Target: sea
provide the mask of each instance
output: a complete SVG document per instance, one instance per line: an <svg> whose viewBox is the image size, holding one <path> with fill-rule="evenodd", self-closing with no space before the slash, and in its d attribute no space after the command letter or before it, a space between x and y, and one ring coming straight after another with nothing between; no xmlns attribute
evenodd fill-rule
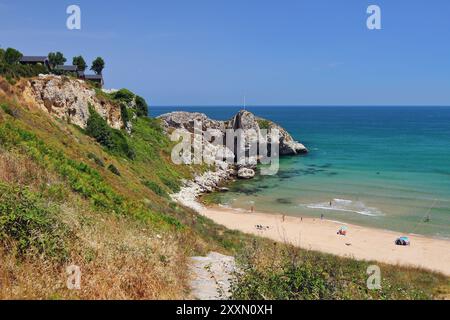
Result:
<svg viewBox="0 0 450 320"><path fill-rule="evenodd" d="M218 194L220 205L232 208L248 210L252 207L261 212L318 218L396 231L401 234L417 234L450 239L450 107L364 106L340 107L318 106L253 106L246 109L258 116L269 119L283 126L297 140L304 144L311 151L306 155L281 158L278 174L271 176L258 176L252 180L235 182L230 187L230 192ZM229 120L243 107L219 106L203 107L152 107L150 111L151 117L174 111L201 112L214 119Z"/></svg>

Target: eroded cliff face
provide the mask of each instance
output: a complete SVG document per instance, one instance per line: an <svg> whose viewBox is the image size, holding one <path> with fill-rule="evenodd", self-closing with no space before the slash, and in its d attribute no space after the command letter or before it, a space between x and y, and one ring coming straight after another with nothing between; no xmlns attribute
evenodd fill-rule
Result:
<svg viewBox="0 0 450 320"><path fill-rule="evenodd" d="M46 112L60 119L67 121L84 129L90 116L89 106L92 106L108 123L113 129L120 129L124 127L124 123L122 119L120 107L96 94L95 90L88 86L84 81L72 79L63 76L43 75L36 78L25 80L17 86L21 92L21 98L27 103L36 106Z"/></svg>

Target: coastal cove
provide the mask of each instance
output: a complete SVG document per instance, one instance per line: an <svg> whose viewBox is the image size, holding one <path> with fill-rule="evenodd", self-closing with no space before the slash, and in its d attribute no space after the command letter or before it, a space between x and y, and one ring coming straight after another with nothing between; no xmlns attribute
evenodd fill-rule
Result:
<svg viewBox="0 0 450 320"><path fill-rule="evenodd" d="M301 141L311 151L307 156L281 158L279 174L272 176L257 176L252 180L238 181L229 185L230 192L213 195L222 206L247 211L252 207L259 212L285 214L289 216L319 218L322 214L328 220L395 231L407 234L421 234L444 239L450 237L450 183L448 167L450 156L450 126L450 108L440 107L252 107L247 109L259 116L275 121L291 133L294 139ZM231 107L154 107L152 111L152 117L172 111L202 112L214 119L223 120L228 119L240 109ZM423 222L428 215L431 221Z"/></svg>

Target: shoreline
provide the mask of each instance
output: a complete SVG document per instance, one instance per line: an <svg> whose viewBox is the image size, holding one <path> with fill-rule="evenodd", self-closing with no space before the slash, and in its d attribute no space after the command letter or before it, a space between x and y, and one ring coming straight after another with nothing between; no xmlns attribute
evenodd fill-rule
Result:
<svg viewBox="0 0 450 320"><path fill-rule="evenodd" d="M450 241L412 234L408 234L411 241L411 246L397 246L394 242L397 238L405 234L393 231L360 226L336 221L306 217L301 218L285 215L283 220L283 214L271 214L259 212L249 212L215 206L198 209L200 214L229 229L268 238L279 242L288 243L303 249L318 251L358 260L375 261L388 264L422 268L450 276ZM347 237L336 234L342 224L348 227ZM261 225L269 229L257 230L256 225Z"/></svg>

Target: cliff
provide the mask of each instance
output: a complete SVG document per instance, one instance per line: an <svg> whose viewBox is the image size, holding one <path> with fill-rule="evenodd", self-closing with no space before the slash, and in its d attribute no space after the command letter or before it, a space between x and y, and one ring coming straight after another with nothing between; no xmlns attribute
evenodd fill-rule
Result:
<svg viewBox="0 0 450 320"><path fill-rule="evenodd" d="M304 154L308 153L308 149L302 144L294 140L290 134L282 127L272 121L258 117L248 111L241 110L231 119L227 121L221 121L210 119L206 115L201 113L179 112L175 112L159 116L158 118L162 120L163 125L167 132L169 132L175 129L184 129L194 134L194 122L197 121L202 123L202 130L205 131L208 129L215 129L220 130L225 136L225 129L241 129L245 131L253 130L257 133L259 133L261 129L278 129L280 133L280 155L283 156Z"/></svg>

